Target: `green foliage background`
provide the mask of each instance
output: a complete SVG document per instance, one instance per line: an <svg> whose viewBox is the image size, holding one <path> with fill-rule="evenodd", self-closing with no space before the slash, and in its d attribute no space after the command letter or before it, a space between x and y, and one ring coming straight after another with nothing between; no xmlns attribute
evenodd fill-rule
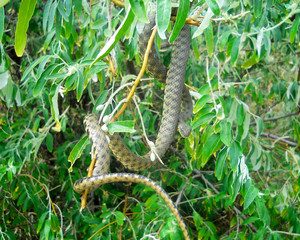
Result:
<svg viewBox="0 0 300 240"><path fill-rule="evenodd" d="M0 238L6 239L182 239L182 234L172 214L161 199L150 189L140 184L113 184L103 186L90 196L87 208L80 213L80 196L71 189L74 182L86 175L86 169L90 162L90 146L82 122L85 115L98 109L119 86L134 79L141 66L137 46L137 35L147 20L147 13L152 1L125 1L125 9L109 1L63 0L33 1L23 0L21 5L19 1L10 1L0 8L0 162ZM188 66L186 72L186 83L192 93L194 102L194 115L190 122L192 133L186 140L178 136L162 160L168 167L154 167L140 173L158 182L178 205L192 237L198 239L295 239L300 236L299 181L300 164L299 151L300 136L299 113L300 88L299 43L300 35L299 30L300 16L299 1L272 0L234 1L227 2L219 0L180 1L175 26L169 20L171 0L157 0L159 5L157 19L159 34L156 38L156 47L161 50L162 61L168 66L172 49L163 43L159 36L175 39L186 17L198 16L201 26L191 26L192 40ZM163 85L146 76L136 93L141 100L139 105L149 139L155 139L161 116ZM136 132L129 134L124 132L124 139L133 151L142 154L148 151L142 139L140 117L132 103L119 120L134 121ZM116 96L107 114L111 113L115 107L129 92L126 88ZM128 172L123 166L113 159L111 172ZM92 65L93 60L102 55L105 43L110 57L100 58L98 62ZM114 33L118 33L116 40L109 40ZM116 30L125 21L121 31ZM21 44L26 44L24 53Z"/></svg>

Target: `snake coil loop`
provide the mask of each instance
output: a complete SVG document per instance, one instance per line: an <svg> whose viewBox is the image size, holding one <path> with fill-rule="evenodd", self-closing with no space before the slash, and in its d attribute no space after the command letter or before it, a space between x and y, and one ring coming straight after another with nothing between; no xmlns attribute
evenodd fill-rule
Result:
<svg viewBox="0 0 300 240"><path fill-rule="evenodd" d="M127 168L133 170L142 170L150 167L157 163L157 158L154 162L150 158L151 151L144 156L139 156L132 153L118 134L113 134L110 138L109 144L105 135L98 123L99 115L95 114L86 115L84 122L88 135L92 142L96 156L96 161L92 177L83 178L75 182L74 186L74 190L79 193L83 193L87 189L93 191L101 185L108 183L119 182L132 182L145 184L150 187L160 196L161 196L176 218L186 240L190 239L186 226L178 210L166 192L156 183L150 179L141 175L126 173L116 173L108 174L110 162L110 148L119 161ZM190 95L184 84L185 70L188 58L190 38L189 27L185 25L174 43L173 55L171 61L169 71L160 62L155 50L151 51L148 61L148 70L156 78L160 81L166 81L163 109L163 115L155 146L156 152L160 158L164 154L171 143L175 134L177 126L182 129L185 135L189 135L190 130L186 128L184 121L192 115L192 104ZM139 38L139 48L141 53L145 52L148 39L154 24L155 14L150 17L150 23L146 25L142 35Z"/></svg>

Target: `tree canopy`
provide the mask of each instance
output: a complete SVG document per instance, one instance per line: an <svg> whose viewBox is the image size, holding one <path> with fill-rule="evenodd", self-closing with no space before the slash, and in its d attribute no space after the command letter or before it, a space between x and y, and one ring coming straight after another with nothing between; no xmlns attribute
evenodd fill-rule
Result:
<svg viewBox="0 0 300 240"><path fill-rule="evenodd" d="M151 1L121 0L31 0L13 1L0 1L0 205L0 239L183 239L183 235L171 211L152 189L142 184L117 183L104 185L88 196L86 208L81 211L81 196L73 191L73 183L87 175L87 168L91 161L91 144L83 125L83 117L92 112L102 113L110 118L118 114L115 122L107 125L110 132L120 132L127 145L135 153L142 155L149 151L145 136L151 140L157 136L162 114L164 84L145 73L134 93L134 99L126 103L132 84L136 79L143 63L139 55L137 37L148 22L148 11L156 12L156 33L154 45L162 62L168 67L172 54L172 45L184 24L189 24L191 32L190 52L184 81L191 94L194 104L192 117L188 123L193 131L186 139L177 133L171 146L162 158L163 164L139 172L155 181L166 191L179 209L192 239L296 239L300 237L299 179L300 167L300 67L299 63L300 45L300 14L299 1L275 0L232 1L218 0L179 1L163 0ZM130 172L113 157L110 172ZM124 102L128 105L124 112L117 113Z"/></svg>

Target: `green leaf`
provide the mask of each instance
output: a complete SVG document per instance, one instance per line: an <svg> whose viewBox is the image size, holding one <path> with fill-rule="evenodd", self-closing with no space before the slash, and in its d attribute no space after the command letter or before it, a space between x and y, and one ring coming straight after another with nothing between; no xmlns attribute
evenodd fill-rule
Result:
<svg viewBox="0 0 300 240"><path fill-rule="evenodd" d="M50 10L50 6L51 8L52 2L54 0L48 0L48 1L45 6L43 16L43 22L42 27L43 25L43 30L44 34L45 34L47 30L47 26Z"/></svg>
<svg viewBox="0 0 300 240"><path fill-rule="evenodd" d="M48 219L45 221L43 234L44 234L46 240L48 240L50 231L51 229L51 221L52 220Z"/></svg>
<svg viewBox="0 0 300 240"><path fill-rule="evenodd" d="M117 30L105 45L101 50L94 61L92 62L91 66L93 66L96 62L100 60L104 57L107 56L119 40L120 38L124 36L127 31L130 27L134 19L134 15L135 16L132 9L130 8L127 13L123 21Z"/></svg>
<svg viewBox="0 0 300 240"><path fill-rule="evenodd" d="M129 0L130 4L135 15L140 21L145 23L149 23L148 17L147 16L147 12L145 7L144 2L143 0Z"/></svg>
<svg viewBox="0 0 300 240"><path fill-rule="evenodd" d="M83 151L89 143L89 139L87 135L84 135L79 142L75 145L70 154L68 158L68 160L71 164L71 165L69 169L70 173L72 171L72 167L75 162L81 155Z"/></svg>
<svg viewBox="0 0 300 240"><path fill-rule="evenodd" d="M46 145L49 152L52 152L53 148L53 137L51 133L48 133L46 139Z"/></svg>
<svg viewBox="0 0 300 240"><path fill-rule="evenodd" d="M2 6L0 9L0 42L2 42L2 39L4 31L4 24L5 14L4 9Z"/></svg>
<svg viewBox="0 0 300 240"><path fill-rule="evenodd" d="M222 121L220 125L221 125L221 129L220 136L221 140L225 145L229 147L232 139L232 128L231 123L226 121Z"/></svg>
<svg viewBox="0 0 300 240"><path fill-rule="evenodd" d="M21 82L24 82L27 78L29 74L35 67L37 65L43 61L44 60L46 61L51 57L53 56L49 55L44 55L46 56L42 56L33 61L26 69L21 79Z"/></svg>
<svg viewBox="0 0 300 240"><path fill-rule="evenodd" d="M36 84L33 90L33 96L35 97L39 95L43 89L47 81L47 78L54 70L56 68L60 65L56 64L52 64L47 67L47 68L42 74L40 78L38 79Z"/></svg>
<svg viewBox="0 0 300 240"><path fill-rule="evenodd" d="M100 95L98 99L97 99L93 109L93 112L95 112L98 106L102 105L105 101L109 93L109 92L108 90L104 90Z"/></svg>
<svg viewBox="0 0 300 240"><path fill-rule="evenodd" d="M164 34L167 29L169 25L171 13L171 0L157 0L157 5L156 3L157 8L156 13L156 17L157 29L160 37L163 39L165 38L165 34Z"/></svg>
<svg viewBox="0 0 300 240"><path fill-rule="evenodd" d="M212 154L219 150L222 145L222 143L218 134L213 134L208 138L203 147L203 151L201 164L202 168L207 162Z"/></svg>
<svg viewBox="0 0 300 240"><path fill-rule="evenodd" d="M231 145L229 150L230 162L230 166L233 171L236 172L238 167L239 157L242 156L242 153L240 145L238 142L234 141Z"/></svg>
<svg viewBox="0 0 300 240"><path fill-rule="evenodd" d="M47 216L49 212L47 210L46 212L42 214L39 220L37 230L36 230L38 234L44 224L45 223L45 219Z"/></svg>
<svg viewBox="0 0 300 240"><path fill-rule="evenodd" d="M18 18L15 35L15 50L18 57L22 56L26 45L27 35L27 31L29 24L29 22L34 12L37 0L22 0L19 11Z"/></svg>
<svg viewBox="0 0 300 240"><path fill-rule="evenodd" d="M116 216L116 220L119 226L120 224L122 226L126 217L125 216L122 212L118 211L116 211L115 213L114 211L115 218Z"/></svg>
<svg viewBox="0 0 300 240"><path fill-rule="evenodd" d="M261 16L262 10L262 0L253 0L254 14L255 18L259 18Z"/></svg>
<svg viewBox="0 0 300 240"><path fill-rule="evenodd" d="M134 121L132 120L128 120L130 121L123 121L113 122L107 125L109 133L122 132L126 132L131 133L135 132L134 125Z"/></svg>
<svg viewBox="0 0 300 240"><path fill-rule="evenodd" d="M59 116L58 99L58 95L60 87L60 83L59 85L53 84L50 89L50 93L49 98L50 100L51 114L53 118L56 122L57 123L59 123Z"/></svg>
<svg viewBox="0 0 300 240"><path fill-rule="evenodd" d="M6 87L8 83L10 75L8 71L6 71L0 74L0 90Z"/></svg>
<svg viewBox="0 0 300 240"><path fill-rule="evenodd" d="M258 189L253 186L255 185L251 185L248 190L245 196L244 206L244 210L248 208L255 199L257 196L259 192L259 190Z"/></svg>
<svg viewBox="0 0 300 240"><path fill-rule="evenodd" d="M293 24L290 31L290 42L293 43L298 30L299 30L299 26L298 28L300 21L300 15L298 15L300 14L296 15L296 19Z"/></svg>
<svg viewBox="0 0 300 240"><path fill-rule="evenodd" d="M208 123L215 117L215 113L209 113L205 114L200 117L194 121L193 120L192 127L193 130L202 125Z"/></svg>
<svg viewBox="0 0 300 240"><path fill-rule="evenodd" d="M250 114L246 113L245 116L245 118L243 126L243 133L241 139L242 140L246 138L249 132L250 120Z"/></svg>
<svg viewBox="0 0 300 240"><path fill-rule="evenodd" d="M255 51L254 54L248 59L246 59L248 60L244 62L241 67L244 68L249 68L258 62L259 60Z"/></svg>
<svg viewBox="0 0 300 240"><path fill-rule="evenodd" d="M196 229L200 228L201 225L203 225L203 221L201 215L200 217L200 213L199 215L194 209L193 214L193 218L195 223Z"/></svg>
<svg viewBox="0 0 300 240"><path fill-rule="evenodd" d="M1 0L0 3L0 7L2 7L7 4L10 0Z"/></svg>
<svg viewBox="0 0 300 240"><path fill-rule="evenodd" d="M196 113L204 107L204 105L212 99L210 95L205 95L203 96L199 99L198 100L195 105L194 110L193 108L193 113Z"/></svg>
<svg viewBox="0 0 300 240"><path fill-rule="evenodd" d="M82 5L82 0L74 0L75 10L79 16L81 15Z"/></svg>
<svg viewBox="0 0 300 240"><path fill-rule="evenodd" d="M176 21L174 25L173 30L169 39L169 42L172 43L177 37L185 23L185 21L188 15L189 9L189 1L184 0L180 0L179 3L179 7L177 12Z"/></svg>
<svg viewBox="0 0 300 240"><path fill-rule="evenodd" d="M60 228L60 226L58 218L55 214L51 214L50 216L51 224L51 228L53 232L58 232Z"/></svg>
<svg viewBox="0 0 300 240"><path fill-rule="evenodd" d="M212 55L214 51L214 47L213 32L212 24L210 23L206 29L204 31L205 38L207 50L209 57L212 57Z"/></svg>
<svg viewBox="0 0 300 240"><path fill-rule="evenodd" d="M237 107L237 113L236 111L237 116L236 117L237 123L240 127L243 123L245 118L245 113L244 109L243 104L239 104Z"/></svg>
<svg viewBox="0 0 300 240"><path fill-rule="evenodd" d="M218 4L217 1L213 0L205 0L205 1L209 7L213 12L214 14L218 16L219 14L220 16L220 9Z"/></svg>
<svg viewBox="0 0 300 240"><path fill-rule="evenodd" d="M267 226L271 225L270 224L270 216L266 207L262 199L260 198L256 198L255 203L257 208L258 216L259 214L259 219Z"/></svg>
<svg viewBox="0 0 300 240"><path fill-rule="evenodd" d="M263 130L264 125L263 121L260 117L256 117L255 119L257 130L257 138L259 138Z"/></svg>
<svg viewBox="0 0 300 240"><path fill-rule="evenodd" d="M215 174L218 180L220 181L222 179L224 170L223 171L227 155L227 149L225 146L219 153L216 161L215 170Z"/></svg>
<svg viewBox="0 0 300 240"><path fill-rule="evenodd" d="M240 43L240 39L242 38L238 37L234 39L233 45L231 51L231 64L234 65L235 65L236 62L239 54Z"/></svg>
<svg viewBox="0 0 300 240"><path fill-rule="evenodd" d="M80 68L77 72L78 76L77 87L77 100L79 103L80 98L81 99L85 86L85 79L84 77L81 69Z"/></svg>

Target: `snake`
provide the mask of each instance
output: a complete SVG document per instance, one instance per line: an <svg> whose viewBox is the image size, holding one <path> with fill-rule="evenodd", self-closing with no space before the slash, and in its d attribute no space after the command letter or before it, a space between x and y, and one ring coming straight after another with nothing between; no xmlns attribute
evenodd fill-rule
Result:
<svg viewBox="0 0 300 240"><path fill-rule="evenodd" d="M75 182L74 189L77 193L81 194L87 189L94 192L100 185L117 182L128 182L141 183L151 188L163 199L174 215L181 229L186 240L190 239L187 228L178 210L169 196L162 187L152 180L144 176L131 173L109 173L110 161L110 149L116 157L126 168L136 171L143 170L155 165L160 157L164 155L173 140L177 127L181 134L185 137L189 136L190 130L185 122L189 119L192 113L192 101L188 90L184 84L185 70L187 64L189 52L190 34L188 25L184 25L173 44L173 51L171 60L169 70L162 64L153 46L148 59L148 64L147 71L155 78L159 81L165 83L162 119L154 147L156 155L159 157L151 158L152 151L143 156L136 155L129 149L119 134L115 133L111 135L105 134L98 123L99 119L99 114L90 114L85 117L84 122L86 131L92 143L96 157L96 161L93 173L91 177L85 177ZM139 51L142 57L146 49L149 37L155 24L155 13L149 17L149 24L145 25L144 29L138 40L139 46Z"/></svg>

